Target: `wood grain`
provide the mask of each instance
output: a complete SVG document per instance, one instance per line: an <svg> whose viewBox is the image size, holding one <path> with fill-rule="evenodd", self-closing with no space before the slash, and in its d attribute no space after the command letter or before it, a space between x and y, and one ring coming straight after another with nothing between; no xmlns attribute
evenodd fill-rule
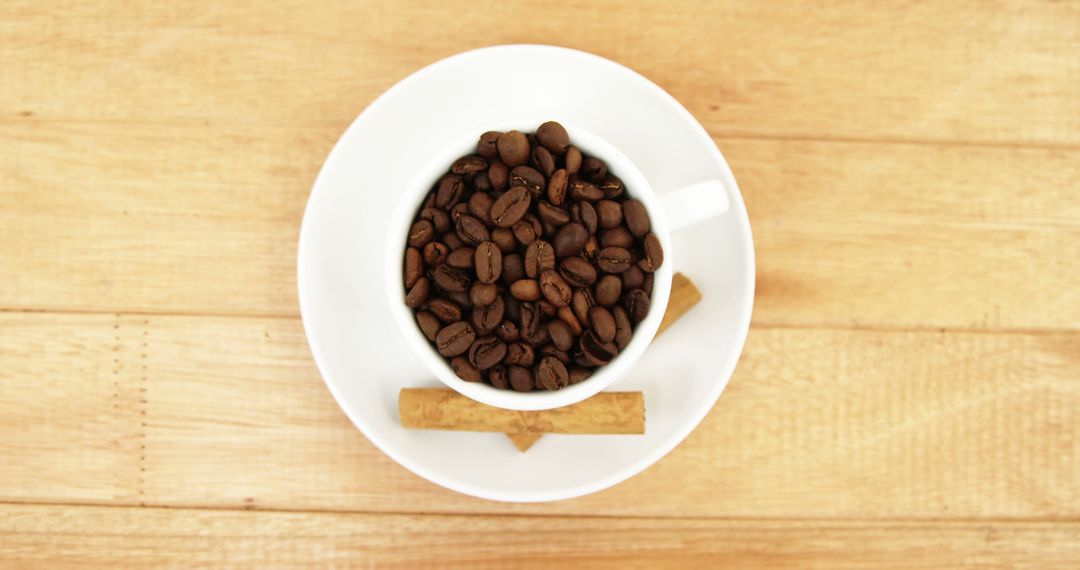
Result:
<svg viewBox="0 0 1080 570"><path fill-rule="evenodd" d="M1080 509L1080 335L754 328L734 378L710 415L683 444L653 467L612 489L576 500L542 505L507 505L472 499L434 486L393 463L353 428L332 399L311 362L299 320L262 318L76 315L0 313L0 433L20 435L0 439L0 463L0 500L244 508L716 517L1078 517ZM469 434L497 445L511 445L501 434ZM82 347L119 346L117 352Z"/></svg>
<svg viewBox="0 0 1080 570"><path fill-rule="evenodd" d="M663 568L736 567L746 569L828 568L833 569L1019 569L1048 570L1073 568L1080 555L1080 524L1073 522L991 522L781 521L634 519L498 516L426 516L313 513L262 513L221 511L1 505L0 510L0 565L22 568L53 568L62 566L154 568L167 567L232 568L356 566L386 568Z"/></svg>
<svg viewBox="0 0 1080 570"><path fill-rule="evenodd" d="M1036 149L718 139L736 171L751 215L758 260L758 293L754 317L756 324L926 328L1075 329L1080 321L1080 203L1073 194L1080 185L1080 150ZM10 269L0 293L0 307L38 310L172 312L206 314L296 315L295 248L299 222L311 183L339 130L286 130L273 128L159 127L118 124L0 124L0 244L0 266ZM109 200L98 199L97 188L107 189Z"/></svg>
<svg viewBox="0 0 1080 570"><path fill-rule="evenodd" d="M402 3L387 0L315 7L296 1L257 6L234 0L202 7L107 1L50 7L31 0L16 0L0 6L0 56L7 88L0 91L0 117L17 120L28 114L52 120L100 120L163 124L332 126L339 130L376 96L409 73L440 58L471 48L507 43L549 43L582 49L614 59L648 76L686 105L714 134L767 137L939 140L1075 145L1080 143L1080 68L1074 55L1080 40L1080 7L1074 2L1003 0L991 3L886 2L856 3L763 1L759 2L637 2L630 8L615 0L575 3L572 9L560 9L543 0L476 4L426 1ZM450 23L464 19L482 34L471 34Z"/></svg>

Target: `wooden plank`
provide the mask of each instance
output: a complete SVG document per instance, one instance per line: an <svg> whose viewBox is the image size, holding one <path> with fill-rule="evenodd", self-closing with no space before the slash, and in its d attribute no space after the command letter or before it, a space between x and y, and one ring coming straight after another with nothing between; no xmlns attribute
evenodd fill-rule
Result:
<svg viewBox="0 0 1080 570"><path fill-rule="evenodd" d="M366 104L406 74L438 59L471 48L506 43L554 43L608 56L645 74L682 101L715 134L779 137L821 137L983 141L999 143L1080 144L1080 72L1074 52L1080 43L1080 7L1074 2L914 3L897 0L863 5L826 2L697 2L690 0L636 4L632 10L614 0L574 4L572 9L559 9L542 0L484 5L483 9L459 2L373 2L336 6L286 2L270 7L233 0L199 7L99 2L44 9L39 2L19 0L0 6L0 61L4 62L4 88L0 93L0 117L99 120L342 127ZM464 13L476 35L445 24L462 20Z"/></svg>
<svg viewBox="0 0 1080 570"><path fill-rule="evenodd" d="M1029 149L788 141L719 140L741 181L754 228L759 272L756 323L845 326L1004 328L1076 328L1080 314L1080 203L1073 194L1080 185L1080 150ZM0 124L0 265L8 269L0 294L0 307L70 311L124 311L296 315L295 248L301 214L317 169L337 134L336 130L116 125Z"/></svg>
<svg viewBox="0 0 1080 570"><path fill-rule="evenodd" d="M5 365L0 410L0 457L18 459L0 462L0 500L297 509L724 517L1080 517L1080 338L1078 334L1010 334L753 328L738 372L713 411L686 441L653 467L610 490L571 501L542 505L507 505L473 499L442 489L413 475L389 460L352 427L329 395L311 361L298 319L151 316L126 328L98 315L0 314L0 349ZM117 414L100 386L111 374L96 346L115 342L139 348L119 355L121 368L138 367L146 402L122 400ZM135 434L140 450L111 445L116 433ZM87 422L109 416L108 429Z"/></svg>
<svg viewBox="0 0 1080 570"><path fill-rule="evenodd" d="M936 522L619 519L583 517L447 516L215 511L131 508L1 505L0 510L0 565L24 568L86 567L121 568L197 567L201 568L351 566L387 568L651 568L730 567L750 569L820 568L841 569L1029 569L1047 570L1073 568L1080 555L1080 524L1073 522Z"/></svg>

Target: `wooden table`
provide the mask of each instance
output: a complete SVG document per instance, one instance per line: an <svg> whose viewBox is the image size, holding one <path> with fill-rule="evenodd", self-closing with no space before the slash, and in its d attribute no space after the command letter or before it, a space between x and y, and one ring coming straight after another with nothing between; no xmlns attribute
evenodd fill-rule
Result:
<svg viewBox="0 0 1080 570"><path fill-rule="evenodd" d="M0 9L0 567L366 565L413 567L568 567L1076 568L1080 561L1080 2L567 2L372 2L332 8L315 3L51 3L9 0ZM376 96L416 68L471 47L514 42L554 43L596 52L642 72L681 100L714 136L740 181L753 223L759 265L758 298L746 351L730 386L701 426L671 454L643 473L608 491L556 504L511 505L473 499L429 484L386 458L350 425L320 380L302 333L295 288L295 249L301 214L317 170L344 127Z"/></svg>

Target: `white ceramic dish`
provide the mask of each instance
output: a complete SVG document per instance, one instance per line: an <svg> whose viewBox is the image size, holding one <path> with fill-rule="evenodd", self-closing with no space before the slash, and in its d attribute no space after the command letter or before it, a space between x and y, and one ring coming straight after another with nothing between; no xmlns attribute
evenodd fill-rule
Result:
<svg viewBox="0 0 1080 570"><path fill-rule="evenodd" d="M371 104L349 127L328 158L314 186L304 218L298 253L298 279L301 314L314 358L330 390L353 423L382 451L410 470L438 484L466 494L502 501L548 501L578 496L609 487L641 471L675 447L704 417L725 387L739 357L749 325L754 289L754 258L749 222L733 175L709 136L685 109L659 87L623 66L590 54L547 46L500 46L460 54L434 64L404 79ZM403 430L396 415L397 394L402 387L439 385L397 332L385 292L384 260L390 220L402 192L426 162L478 126L520 121L538 124L551 118L582 127L608 141L634 163L658 194L703 180L718 179L729 189L730 212L672 235L670 249L678 270L688 274L703 291L704 301L657 341L611 389L645 391L648 432L642 436L546 436L526 454L520 454L503 434Z"/></svg>

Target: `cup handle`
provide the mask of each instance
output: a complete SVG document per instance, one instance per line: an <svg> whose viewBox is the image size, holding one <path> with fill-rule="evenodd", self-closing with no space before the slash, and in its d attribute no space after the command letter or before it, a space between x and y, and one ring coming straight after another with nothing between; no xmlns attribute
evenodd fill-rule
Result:
<svg viewBox="0 0 1080 570"><path fill-rule="evenodd" d="M730 207L729 195L723 183L716 179L703 181L686 186L677 190L658 195L659 201L667 217L670 228L672 232L722 214L726 213Z"/></svg>

